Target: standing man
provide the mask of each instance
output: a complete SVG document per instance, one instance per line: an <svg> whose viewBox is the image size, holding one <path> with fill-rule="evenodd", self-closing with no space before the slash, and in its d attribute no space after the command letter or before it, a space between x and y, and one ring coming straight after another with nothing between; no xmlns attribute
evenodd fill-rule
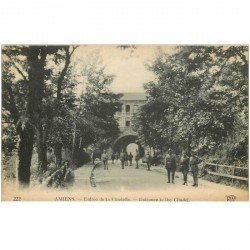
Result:
<svg viewBox="0 0 250 250"><path fill-rule="evenodd" d="M115 155L116 161L117 164L119 157L119 153L117 151Z"/></svg>
<svg viewBox="0 0 250 250"><path fill-rule="evenodd" d="M180 163L181 167L180 169L183 174L183 177L184 181L183 185L187 185L187 177L189 169L189 158L186 153L185 150L182 155Z"/></svg>
<svg viewBox="0 0 250 250"><path fill-rule="evenodd" d="M111 156L112 164L114 164L115 156L115 154L113 152Z"/></svg>
<svg viewBox="0 0 250 250"><path fill-rule="evenodd" d="M129 155L128 154L128 159L130 163L130 166L132 166L132 162L133 156L131 153L131 151Z"/></svg>
<svg viewBox="0 0 250 250"><path fill-rule="evenodd" d="M172 182L174 185L174 180L176 168L176 161L175 156L171 151L170 149L169 151L166 155L165 162L165 166L167 170L168 182L169 184L170 182L170 176L172 172Z"/></svg>
<svg viewBox="0 0 250 250"><path fill-rule="evenodd" d="M196 157L193 155L190 158L190 168L193 175L194 184L191 186L196 187L198 187L198 176L199 170L198 165L200 162L200 160Z"/></svg>
<svg viewBox="0 0 250 250"><path fill-rule="evenodd" d="M149 168L146 170L151 171L151 164L152 158L149 152L147 152L146 157L147 168Z"/></svg>
<svg viewBox="0 0 250 250"><path fill-rule="evenodd" d="M91 154L92 164L94 164L94 159L95 161L94 157L95 159L94 154L94 150Z"/></svg>
<svg viewBox="0 0 250 250"><path fill-rule="evenodd" d="M125 154L125 158L124 156L125 160L125 166L128 166L128 154L126 150L124 154Z"/></svg>
<svg viewBox="0 0 250 250"><path fill-rule="evenodd" d="M120 157L122 169L124 169L125 155L124 151L122 149L121 155L120 153Z"/></svg>
<svg viewBox="0 0 250 250"><path fill-rule="evenodd" d="M103 161L104 165L104 171L105 169L108 170L108 156L105 149L104 151L103 149L103 152L101 156L101 160Z"/></svg>
<svg viewBox="0 0 250 250"><path fill-rule="evenodd" d="M136 169L140 168L139 167L138 162L140 158L140 155L138 149L136 149L135 159L136 163Z"/></svg>

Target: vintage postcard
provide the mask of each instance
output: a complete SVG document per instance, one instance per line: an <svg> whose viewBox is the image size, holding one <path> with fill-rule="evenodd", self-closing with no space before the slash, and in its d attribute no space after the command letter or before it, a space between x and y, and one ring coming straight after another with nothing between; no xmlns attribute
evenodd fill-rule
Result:
<svg viewBox="0 0 250 250"><path fill-rule="evenodd" d="M199 201L249 201L248 182L248 79L249 49L247 45L1 45L2 55L2 130L1 177L3 201L168 201L178 202Z"/></svg>

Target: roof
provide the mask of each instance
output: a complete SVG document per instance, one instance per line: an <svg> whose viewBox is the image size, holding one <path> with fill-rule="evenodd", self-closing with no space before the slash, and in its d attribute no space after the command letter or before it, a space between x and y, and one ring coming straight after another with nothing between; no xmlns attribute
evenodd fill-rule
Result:
<svg viewBox="0 0 250 250"><path fill-rule="evenodd" d="M146 95L146 94L141 92L141 93L132 92L128 92L126 93L121 93L124 95L119 99L122 100L141 100L145 101L147 100Z"/></svg>

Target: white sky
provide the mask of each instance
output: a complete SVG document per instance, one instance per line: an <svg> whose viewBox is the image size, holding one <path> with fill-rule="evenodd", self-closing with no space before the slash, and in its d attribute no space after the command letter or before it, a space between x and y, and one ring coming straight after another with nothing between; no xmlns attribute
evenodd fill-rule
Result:
<svg viewBox="0 0 250 250"><path fill-rule="evenodd" d="M169 52L173 49L173 46L151 45L137 45L135 50L131 48L124 50L119 48L115 45L82 45L76 49L74 56L74 60L78 62L86 62L90 59L98 54L100 55L106 68L107 73L115 75L115 79L110 87L111 90L115 92L144 92L143 84L149 81L154 79L154 74L146 69L145 64L150 63L160 49Z"/></svg>

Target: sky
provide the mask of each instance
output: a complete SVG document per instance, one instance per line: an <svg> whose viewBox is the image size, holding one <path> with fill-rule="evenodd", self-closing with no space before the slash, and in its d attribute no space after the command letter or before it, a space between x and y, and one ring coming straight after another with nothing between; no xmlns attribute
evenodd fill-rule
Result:
<svg viewBox="0 0 250 250"><path fill-rule="evenodd" d="M136 48L121 49L115 45L81 45L75 51L73 60L77 62L81 62L86 63L98 55L103 59L103 63L106 67L105 71L109 74L115 75L114 80L110 87L111 90L115 92L144 92L143 84L150 81L154 79L154 74L148 70L145 65L151 62L160 50L171 53L173 46L151 45L136 45Z"/></svg>

